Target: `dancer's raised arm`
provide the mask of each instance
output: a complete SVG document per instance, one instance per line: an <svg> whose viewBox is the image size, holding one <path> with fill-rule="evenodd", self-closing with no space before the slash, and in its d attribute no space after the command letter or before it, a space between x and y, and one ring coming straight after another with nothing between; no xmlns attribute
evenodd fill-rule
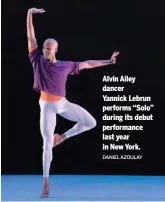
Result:
<svg viewBox="0 0 165 202"><path fill-rule="evenodd" d="M43 9L32 8L28 10L27 15L27 32L28 46L29 52L32 48L33 49L37 47L37 40L36 40L34 28L33 23L33 14L38 13L43 13L46 11Z"/></svg>

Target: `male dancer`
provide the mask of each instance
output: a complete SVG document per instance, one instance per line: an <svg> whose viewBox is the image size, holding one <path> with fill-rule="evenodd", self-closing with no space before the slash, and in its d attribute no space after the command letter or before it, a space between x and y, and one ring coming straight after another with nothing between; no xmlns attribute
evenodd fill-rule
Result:
<svg viewBox="0 0 165 202"><path fill-rule="evenodd" d="M41 195L42 199L48 197L49 193L49 175L50 167L52 159L52 148L57 145L61 143L66 139L91 129L96 126L96 121L86 110L79 106L68 101L65 96L66 95L65 88L66 83L68 75L74 75L79 74L79 71L83 69L88 69L97 67L116 63L116 57L120 52L114 52L111 59L98 61L94 60L90 60L82 62L61 61L56 59L56 54L58 50L58 42L54 39L48 39L44 42L43 47L43 55L41 55L37 45L33 23L33 14L38 13L43 13L46 11L43 9L32 8L28 10L27 17L27 33L28 43L29 57L33 67L34 78L34 82L33 89L38 92L40 92L40 98L39 102L40 106L40 128L43 140L43 191ZM72 121L77 122L72 128L63 134L60 135L58 134L53 135L56 124L56 113L67 119Z"/></svg>

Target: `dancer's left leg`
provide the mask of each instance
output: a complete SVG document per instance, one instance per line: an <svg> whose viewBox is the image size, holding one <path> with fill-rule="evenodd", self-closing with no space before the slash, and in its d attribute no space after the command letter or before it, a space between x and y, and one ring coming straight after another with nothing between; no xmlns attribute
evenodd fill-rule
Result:
<svg viewBox="0 0 165 202"><path fill-rule="evenodd" d="M72 121L77 122L71 129L67 131L62 135L60 137L60 141L59 139L59 135L57 135L56 140L54 146L55 146L62 142L66 139L74 136L79 134L83 132L91 129L95 127L96 125L96 121L93 117L88 111L76 104L72 103L71 103L68 101L66 101L64 105L64 107L65 111L58 114L65 118Z"/></svg>

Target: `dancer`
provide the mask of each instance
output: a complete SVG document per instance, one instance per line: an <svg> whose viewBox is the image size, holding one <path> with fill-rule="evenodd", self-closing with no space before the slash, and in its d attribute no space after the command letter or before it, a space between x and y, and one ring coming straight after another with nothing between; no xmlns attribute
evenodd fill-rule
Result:
<svg viewBox="0 0 165 202"><path fill-rule="evenodd" d="M43 155L42 159L43 165L43 190L41 196L43 198L47 198L49 194L49 175L50 167L52 159L52 148L58 145L68 138L72 137L90 129L94 128L96 125L96 120L84 109L76 104L72 103L67 100L66 95L65 87L68 75L74 75L79 74L80 70L84 69L88 69L97 67L116 63L116 57L120 52L114 52L110 60L90 60L82 62L62 61L56 59L56 54L58 50L58 42L54 39L50 38L45 40L43 44L43 56L40 52L37 45L33 23L33 14L39 13L43 13L46 11L43 9L32 8L27 11L27 33L29 56L31 63L33 67L34 78L34 82L33 89L40 93L40 97L39 101L40 107L40 127L41 133L43 140ZM76 123L71 129L60 135L56 133L54 136L54 132L56 125L56 113L67 119L76 122Z"/></svg>

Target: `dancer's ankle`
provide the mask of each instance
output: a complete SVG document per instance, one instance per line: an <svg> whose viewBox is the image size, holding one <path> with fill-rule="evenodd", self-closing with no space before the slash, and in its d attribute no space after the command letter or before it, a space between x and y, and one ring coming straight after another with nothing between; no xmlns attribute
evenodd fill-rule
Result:
<svg viewBox="0 0 165 202"><path fill-rule="evenodd" d="M61 135L61 136L64 141L66 139L66 135L64 134Z"/></svg>
<svg viewBox="0 0 165 202"><path fill-rule="evenodd" d="M49 182L49 178L48 177L44 177L43 182L44 186L48 186Z"/></svg>

